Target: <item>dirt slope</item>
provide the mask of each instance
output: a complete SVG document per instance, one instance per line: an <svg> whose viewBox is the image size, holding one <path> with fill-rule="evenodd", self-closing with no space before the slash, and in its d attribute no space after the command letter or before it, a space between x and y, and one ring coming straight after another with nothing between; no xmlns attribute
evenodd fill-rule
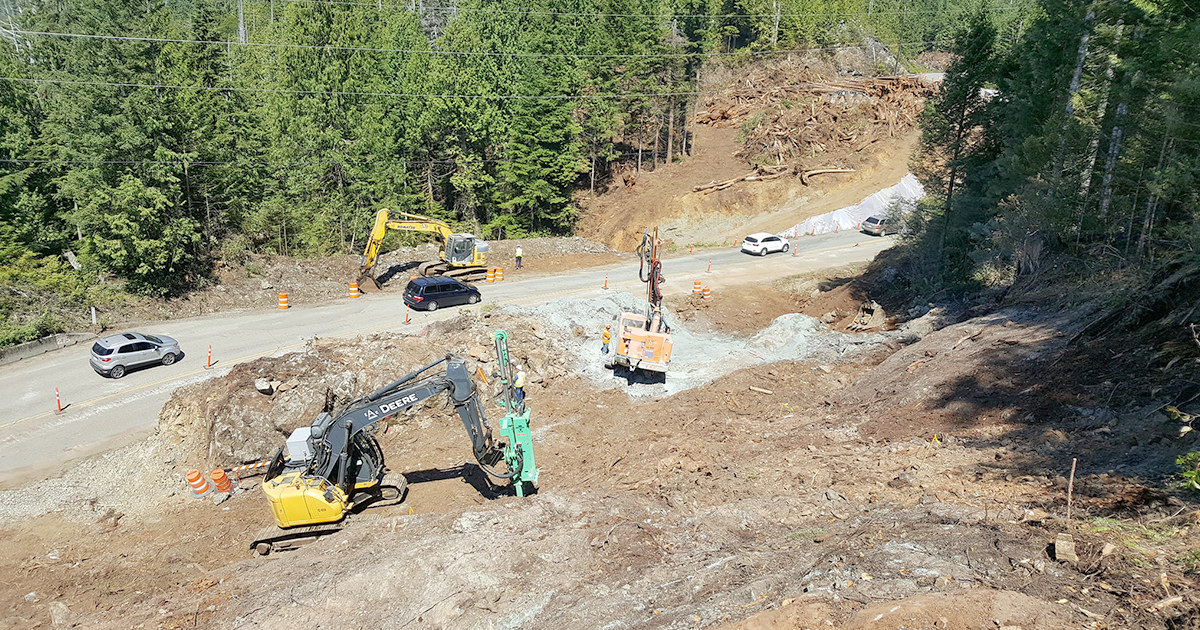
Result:
<svg viewBox="0 0 1200 630"><path fill-rule="evenodd" d="M750 168L732 154L738 149L736 128L696 127L696 154L678 163L640 174L634 186L619 188L583 201L585 211L577 227L579 235L620 250L632 250L640 240L642 227L658 225L663 238L678 247L686 247L693 242L699 245L730 244L735 237L759 231L778 232L814 216L855 204L876 191L895 185L908 171L908 159L920 135L909 131L893 140L872 145L877 152L862 159L856 173L813 178L811 186L806 186L795 178L746 183L715 193L692 192L693 186L744 174Z"/></svg>
<svg viewBox="0 0 1200 630"><path fill-rule="evenodd" d="M596 360L595 331L561 329L513 310L451 322L412 337L372 337L353 343L317 342L305 352L259 361L206 386L182 390L164 411L159 435L138 446L90 462L67 477L0 494L1 533L13 541L0 555L1 627L176 628L412 627L433 628L644 628L949 627L955 628L1182 627L1199 604L1192 581L1194 506L1144 483L1169 468L1170 447L1156 447L1157 458L1127 446L1157 444L1172 428L1150 408L1082 397L1044 386L1046 369L1069 373L1063 345L1086 315L1025 309L1000 311L939 329L954 313L932 312L850 362L764 362L668 397L630 398L622 379L599 382L578 371L576 361ZM541 482L537 495L519 499L480 475L452 411L436 403L400 418L382 440L390 465L412 481L405 503L365 514L344 531L294 552L254 558L245 545L271 518L257 488L217 505L187 497L182 471L269 448L289 429L334 396L361 393L452 348L487 366L487 335L498 326L510 330L514 352L531 366L530 396ZM1075 480L1075 521L1064 520L1066 473L1073 455L1106 450L1104 458L1082 459ZM1060 559L1048 544L1061 532L1072 533L1079 560ZM269 397L252 389L257 375L297 384ZM707 323L736 338L752 332L726 328L718 316ZM819 300L801 278L795 299Z"/></svg>

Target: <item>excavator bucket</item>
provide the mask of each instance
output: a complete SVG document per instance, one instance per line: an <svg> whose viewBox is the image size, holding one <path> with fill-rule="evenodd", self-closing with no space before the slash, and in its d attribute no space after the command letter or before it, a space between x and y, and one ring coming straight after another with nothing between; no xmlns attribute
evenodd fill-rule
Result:
<svg viewBox="0 0 1200 630"><path fill-rule="evenodd" d="M861 305L855 318L852 323L847 326L847 330L858 331L864 331L883 327L886 322L886 313L882 306L876 302L872 300Z"/></svg>
<svg viewBox="0 0 1200 630"><path fill-rule="evenodd" d="M358 278L357 283L361 292L380 292L382 287L378 280L368 274L364 274Z"/></svg>

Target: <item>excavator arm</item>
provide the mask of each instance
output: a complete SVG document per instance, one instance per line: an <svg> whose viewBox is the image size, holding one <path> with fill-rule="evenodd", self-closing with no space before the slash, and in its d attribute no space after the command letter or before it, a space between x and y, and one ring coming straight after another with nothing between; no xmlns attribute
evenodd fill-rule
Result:
<svg viewBox="0 0 1200 630"><path fill-rule="evenodd" d="M437 234L440 239L440 246L444 250L453 232L446 223L437 219L403 212L394 213L385 208L377 213L360 262L360 282L369 282L379 288L375 276L374 269L383 240L389 230L429 233Z"/></svg>
<svg viewBox="0 0 1200 630"><path fill-rule="evenodd" d="M498 478L510 478L521 473L520 469L502 474L493 472L490 468L505 457L504 448L494 442L472 378L462 358L452 355L413 372L398 380L367 395L336 417L323 413L311 426L308 439L312 458L308 474L325 479L349 494L355 482L354 475L350 474L351 443L355 435L369 427L385 421L403 411L443 392L447 393L471 441L474 457L484 469ZM417 378L423 373L443 363L446 367L443 373Z"/></svg>

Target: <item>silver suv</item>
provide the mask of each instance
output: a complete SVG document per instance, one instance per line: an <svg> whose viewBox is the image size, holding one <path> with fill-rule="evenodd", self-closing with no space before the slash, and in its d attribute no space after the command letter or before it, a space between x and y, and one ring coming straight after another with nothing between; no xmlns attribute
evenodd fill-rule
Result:
<svg viewBox="0 0 1200 630"><path fill-rule="evenodd" d="M892 233L897 233L901 230L899 223L891 217L887 216L871 216L862 222L861 231L868 234L878 236L885 236Z"/></svg>
<svg viewBox="0 0 1200 630"><path fill-rule="evenodd" d="M178 342L172 338L160 335L147 335L130 332L109 336L98 340L91 349L90 364L98 374L116 379L122 378L130 368L153 364L172 365L181 353Z"/></svg>

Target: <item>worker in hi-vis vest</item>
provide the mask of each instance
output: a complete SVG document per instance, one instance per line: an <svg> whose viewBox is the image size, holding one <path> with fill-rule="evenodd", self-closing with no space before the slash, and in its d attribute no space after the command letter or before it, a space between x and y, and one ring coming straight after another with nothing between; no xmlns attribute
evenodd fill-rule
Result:
<svg viewBox="0 0 1200 630"><path fill-rule="evenodd" d="M611 340L611 325L607 325L603 331L602 336L602 354L608 354Z"/></svg>
<svg viewBox="0 0 1200 630"><path fill-rule="evenodd" d="M518 245L515 251L515 269L522 269L522 263L523 253L522 246Z"/></svg>
<svg viewBox="0 0 1200 630"><path fill-rule="evenodd" d="M518 409L522 409L524 406L525 393L524 388L526 381L526 374L521 365L515 365L516 375L514 383L515 395L515 403Z"/></svg>

